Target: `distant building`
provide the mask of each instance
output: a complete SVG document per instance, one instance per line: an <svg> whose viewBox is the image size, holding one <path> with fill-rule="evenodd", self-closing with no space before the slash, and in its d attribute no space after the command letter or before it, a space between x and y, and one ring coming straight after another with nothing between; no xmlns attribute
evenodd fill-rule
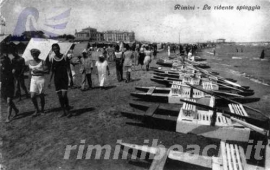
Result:
<svg viewBox="0 0 270 170"><path fill-rule="evenodd" d="M104 33L100 32L97 32L97 41L100 41L98 42L103 41L104 41Z"/></svg>
<svg viewBox="0 0 270 170"><path fill-rule="evenodd" d="M96 42L100 42L104 41L111 42L121 42L119 41L128 42L134 42L135 40L135 34L134 32L120 31L112 31L98 32L97 29L89 27L82 29L82 31L77 32L76 30L75 33L75 41L81 41Z"/></svg>
<svg viewBox="0 0 270 170"><path fill-rule="evenodd" d="M97 41L97 29L89 27L82 29L82 31L78 32L76 30L75 35L75 41Z"/></svg>
<svg viewBox="0 0 270 170"><path fill-rule="evenodd" d="M225 43L225 39L220 38L219 40L218 38L216 42L219 43Z"/></svg>
<svg viewBox="0 0 270 170"><path fill-rule="evenodd" d="M131 42L135 41L135 34L134 32L120 31L108 31L104 32L104 40L110 42L116 42L120 41L127 42Z"/></svg>

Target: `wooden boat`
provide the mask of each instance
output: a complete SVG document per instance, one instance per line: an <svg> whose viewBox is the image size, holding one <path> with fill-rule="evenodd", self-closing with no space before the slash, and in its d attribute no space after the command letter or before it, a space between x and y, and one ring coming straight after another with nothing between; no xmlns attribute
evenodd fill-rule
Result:
<svg viewBox="0 0 270 170"><path fill-rule="evenodd" d="M193 73L193 74L198 72L200 71L198 71L194 68L193 68L190 66L183 66L179 67L170 68L164 67L151 67L149 68L155 72L159 72L163 73L165 72L173 74L175 73L178 74L179 72L186 73ZM208 71L210 73L208 74L219 75L219 73L211 71L212 72Z"/></svg>
<svg viewBox="0 0 270 170"><path fill-rule="evenodd" d="M150 69L155 73L164 73L176 75L180 75L178 74L180 73L195 74L196 72L195 70L191 69L183 69L179 68L175 69L177 68L172 68L168 69L161 67L151 67Z"/></svg>
<svg viewBox="0 0 270 170"><path fill-rule="evenodd" d="M246 157L246 153L241 145L232 143L225 141L221 141L220 144L219 156L215 156L211 157L203 155L197 155L199 154L191 155L190 153L169 149L162 147L158 146L154 146L138 145L120 142L119 143L122 147L123 152L128 153L132 148L133 152L131 152L133 158L137 158L139 152L147 153L151 155L150 158L152 162L149 170L162 170L166 167L167 163L169 163L172 161L167 161L167 159L177 161L202 168L206 168L214 170L270 170L270 140L269 134L265 137L267 142L265 146L264 153L264 165L261 166L255 165L247 161L250 159Z"/></svg>
<svg viewBox="0 0 270 170"><path fill-rule="evenodd" d="M183 103L179 100L181 99L188 98L192 98L196 100L208 100L206 101L215 100L209 95L207 95L199 90L194 90L189 87L190 86L184 85L183 86L180 84L173 84L171 88L150 87L134 87L138 90L146 91L147 89L147 92L131 92L131 96L132 96L149 101L156 101L174 104L180 104ZM215 89L215 86L211 86L214 87Z"/></svg>
<svg viewBox="0 0 270 170"><path fill-rule="evenodd" d="M221 111L217 108L213 107L214 103L211 102L207 105L201 101L196 102L195 100L185 100L180 110L177 115L176 110L167 109L163 107L159 108L161 105L157 104L150 105L138 103L130 103L130 106L134 107L141 110L146 112L122 112L123 115L130 118L142 119L146 123L151 122L158 125L162 124L163 125L169 124L173 126L175 131L179 133L190 133L210 138L233 141L246 142L249 140L250 131L251 130L238 123L239 121L238 119L242 119L246 121L260 122L261 121L251 118L249 118L243 106L238 104L231 104L230 106L231 112ZM227 115L233 116L235 117L228 117ZM224 113L228 114L224 116Z"/></svg>
<svg viewBox="0 0 270 170"><path fill-rule="evenodd" d="M192 84L194 81L200 85L201 85L201 81L203 83L210 82L214 83L219 86L220 90L235 91L244 96L249 96L254 95L254 91L250 89L242 89L242 90L236 87L233 87L232 85L225 82L221 79L208 77L202 78L203 77L199 74L181 74L175 75L177 74L171 75L173 74L154 73L155 76L154 76L152 80L163 84L167 83L166 85L169 86L168 83L170 84L171 84L171 80L176 81L181 81L185 83L188 82ZM164 80L162 82L162 78L163 76ZM165 81L168 80L168 82ZM230 81L229 79L228 81ZM167 76L168 75L170 76Z"/></svg>
<svg viewBox="0 0 270 170"><path fill-rule="evenodd" d="M270 170L270 120L269 116L264 114L267 119L267 126L265 129L257 126L235 118L232 119L245 127L262 135L265 147L263 149L264 153L263 158L264 163L259 165L251 162L253 161L247 161L251 158L246 157L246 153L241 145L237 144L228 141L220 140L219 154L218 156L210 157L206 155L202 155L186 153L178 150L172 150L176 147L171 147L168 149L162 146L158 146L154 145L151 146L143 145L144 146L132 144L119 142L124 152L130 151L131 148L134 152L131 152L132 156L136 158L139 151L150 154L149 158L152 162L149 170L162 170L165 168L166 164L172 162L166 160L169 159L196 166L202 168L207 168L215 170L255 170L253 169L262 170ZM231 105L229 110L234 111L239 110L240 108L232 109L239 106ZM245 112L242 113L246 116ZM249 117L244 117L245 119ZM258 160L255 161L258 163ZM240 110L245 111L241 109Z"/></svg>
<svg viewBox="0 0 270 170"><path fill-rule="evenodd" d="M161 77L166 77L175 78L182 79L184 77L199 77L210 78L208 77L210 76L206 76L199 72L195 73L187 73L180 71L176 72L175 70L175 72L169 71L163 71L157 70L156 72L155 70L153 74ZM224 78L227 80L235 83L236 82L238 81L230 78ZM214 77L213 77L209 77L212 79L219 79Z"/></svg>
<svg viewBox="0 0 270 170"><path fill-rule="evenodd" d="M179 67L183 65L180 61L176 60L165 60L159 59L156 63L156 64L166 67ZM192 62L192 64L198 67L203 68L211 68L204 62Z"/></svg>
<svg viewBox="0 0 270 170"><path fill-rule="evenodd" d="M159 96L163 97L167 95L168 97L171 96L175 96L181 92L185 88L190 89L188 85L184 84L181 83L183 82L173 82L172 86L170 87L162 87L152 86L148 87L140 86L136 86L135 89L138 90L142 91L146 93L148 92L148 95L153 96L157 96L158 98L158 94L162 94ZM208 91L209 91L229 97L239 97L243 98L245 96L249 96L254 94L254 92L243 92L231 89L223 88L220 89L218 85L207 82L206 82L202 84L203 85L198 87L200 87ZM200 94L199 93L195 93L195 98L196 96L196 94ZM196 89L195 92L197 91Z"/></svg>
<svg viewBox="0 0 270 170"><path fill-rule="evenodd" d="M192 66L191 68L196 70L202 73L203 74L210 76L209 78L214 77L214 79L218 80L223 82L223 84L227 84L231 86L235 87L242 90L246 90L249 89L249 86L243 86L241 85L226 79L220 76L216 75L213 74L213 73L201 68L195 67L197 66Z"/></svg>
<svg viewBox="0 0 270 170"><path fill-rule="evenodd" d="M186 85L190 86L190 87L198 90L205 93L206 94L207 94L217 97L219 99L223 99L223 100L239 104L243 103L256 102L260 100L260 98L252 97L251 97L235 98L235 99L229 98L228 98L225 96L220 95L216 93L214 93L210 91L208 91L199 87L200 86L195 86L189 83L186 83ZM255 111L261 113L261 112L248 106L245 106L245 107ZM235 100L236 99L237 99L237 101Z"/></svg>
<svg viewBox="0 0 270 170"><path fill-rule="evenodd" d="M209 95L199 90L190 88L188 85L182 84L173 84L171 88L157 87L148 87L138 86L134 88L137 90L144 91L142 92L131 92L131 96L133 96L147 101L158 102L162 102L174 104L181 104L183 103L179 100L181 99L190 98L197 100L207 100L211 98L211 95ZM245 97L236 93L225 91L218 90L218 86L214 84L208 83L203 83L203 88L212 92L215 93L228 97L231 99L238 100L243 100Z"/></svg>
<svg viewBox="0 0 270 170"><path fill-rule="evenodd" d="M220 81L210 80L206 78L202 78L194 77L196 78L190 77L185 77L181 80L177 78L166 77L156 76L155 75L151 78L151 81L153 81L157 83L165 85L168 87L169 87L175 82L179 82L179 80L183 84L189 83L195 85L201 85L204 83L210 83L219 85L219 89L224 90L235 90L242 93L244 95L249 96L254 94L254 91L250 89L244 88L240 86L235 86L231 85L232 83L232 82L225 80Z"/></svg>
<svg viewBox="0 0 270 170"><path fill-rule="evenodd" d="M223 84L228 86L231 87L237 88L241 90L246 90L250 88L247 86L243 86L238 84L234 82L234 80L227 79L220 76L218 76L218 74L216 72L208 71L202 68L200 68L189 63L187 63L183 66L177 67L171 69L171 71L180 71L189 70L183 73L191 73L196 74L194 73L199 73L203 75L203 77L208 77L209 79L217 81L217 80ZM158 69L154 69L154 71L158 71L163 69L159 67ZM189 71L192 70L194 71Z"/></svg>
<svg viewBox="0 0 270 170"><path fill-rule="evenodd" d="M150 170L163 170L168 159L174 160L198 166L204 168L209 168L215 170L254 170L252 169L270 170L270 138L269 134L270 128L270 119L268 115L264 115L267 119L267 130L246 122L249 118L244 108L244 107L255 111L257 110L246 106L237 104L237 102L233 102L229 107L231 112L222 111L222 116L226 116L219 119L228 123L229 121L225 119L228 118L243 126L243 129L256 131L264 136L266 142L264 152L264 165L260 166L252 164L248 162L243 149L240 145L231 143L227 141L226 142L222 140L220 143L220 155L217 157L210 157L201 155L197 155L193 157L190 157L190 153L172 150L171 148L167 149L163 147L154 146L150 147L145 145L143 146L125 143L120 142L119 144L123 146L122 148L125 152L129 149L137 150L154 155ZM199 117L205 120L209 120L209 119L218 121L219 117L217 113L218 109L212 109L216 111L214 111L211 118L206 118L207 116L195 116L192 108L190 112L184 113L184 117L176 118L178 120L184 120L190 124L198 124L199 121L193 122L194 118ZM143 115L147 118L155 117L157 119L164 119L164 115L155 116L160 105L155 105L155 106L147 108L147 111ZM164 120L175 121L171 116ZM187 101L187 103L194 105L195 102ZM226 126L222 126L216 129L222 128L225 130ZM136 116L141 116L141 114L136 113ZM205 108L211 108L206 106L202 106ZM204 132L209 132L206 128ZM227 126L227 128L233 127L234 126ZM222 134L217 134L221 137L222 137ZM236 117L235 113L240 115L237 116ZM251 119L253 123L255 119ZM183 128L187 128L184 125ZM207 123L209 126L209 121ZM239 128L239 126L234 127ZM236 129L236 131L241 132ZM244 141L247 142L248 139ZM190 108L189 106L186 108ZM188 118L183 119L185 117ZM216 124L213 125L217 126Z"/></svg>
<svg viewBox="0 0 270 170"><path fill-rule="evenodd" d="M156 76L155 75L150 79L153 81L158 83L163 84L167 86L172 86L170 85L174 83L172 82L177 82L188 83L186 82L197 85L201 85L204 82L212 82L206 79L203 82L201 79L197 78L184 77L184 79L180 80L177 78L166 77Z"/></svg>
<svg viewBox="0 0 270 170"><path fill-rule="evenodd" d="M184 60L188 60L187 56L172 55L168 57L170 60L178 60L178 61L183 58L181 57L183 57L186 59ZM198 62L202 61L206 61L207 59L202 58L198 56L194 56L194 61Z"/></svg>

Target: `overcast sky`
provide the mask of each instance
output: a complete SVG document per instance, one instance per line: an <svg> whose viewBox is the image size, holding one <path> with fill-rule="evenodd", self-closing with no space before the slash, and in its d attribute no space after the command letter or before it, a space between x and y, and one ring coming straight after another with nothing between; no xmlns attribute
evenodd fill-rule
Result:
<svg viewBox="0 0 270 170"><path fill-rule="evenodd" d="M114 0L27 0L5 0L0 12L6 21L5 33L14 33L15 30L20 30L42 29L55 34L62 34L66 33L74 34L76 28L78 32L83 28L90 26L99 30L97 31L114 30L119 30L134 31L137 40L143 40L169 42L179 42L179 34L181 42L199 42L211 40L212 41L218 38L224 38L228 41L270 41L270 0L209 0ZM250 11L246 10L237 11L236 7L244 5L249 6L260 6L259 10ZM195 6L195 10L173 10L176 4L187 6ZM235 8L232 10L214 10L215 5L221 5L225 6L230 5ZM202 10L205 3L212 7L210 10ZM29 26L32 20L33 27ZM57 19L50 19L55 16Z"/></svg>

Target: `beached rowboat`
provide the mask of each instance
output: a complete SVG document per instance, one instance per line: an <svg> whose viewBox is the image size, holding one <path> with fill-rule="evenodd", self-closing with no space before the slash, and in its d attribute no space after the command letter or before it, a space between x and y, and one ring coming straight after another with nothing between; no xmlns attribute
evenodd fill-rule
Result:
<svg viewBox="0 0 270 170"><path fill-rule="evenodd" d="M154 70L154 73L152 74L162 77L168 77L182 79L184 77L196 77L203 78L201 77L213 79L219 80L217 79L219 78L213 77L206 76L199 72L193 73L187 73L180 71L174 72L170 71L166 71ZM238 81L230 78L225 78L225 79L230 81L232 82L236 82Z"/></svg>
<svg viewBox="0 0 270 170"><path fill-rule="evenodd" d="M173 160L188 164L197 166L203 168L208 168L214 170L270 170L270 140L268 135L267 142L265 146L264 161L264 165L261 166L255 165L247 161L250 159L246 157L246 153L241 145L232 143L225 141L220 141L220 152L219 156L215 156L211 157L206 155L192 155L186 152L173 150L169 148L169 149L164 148L164 147L140 145L125 143L121 142L119 143L122 147L122 149L125 153L131 149L134 151L131 153L133 157L140 157L136 154L138 154L140 150L141 152L151 154L153 159L149 170L162 170L166 167L166 163L171 162L166 160L168 159Z"/></svg>
<svg viewBox="0 0 270 170"><path fill-rule="evenodd" d="M139 90L144 92L131 92L131 96L132 96L148 101L156 102L155 101L168 103L175 104L179 104L183 103L179 100L181 99L190 98L197 100L201 100L204 98L206 99L211 97L211 95L209 95L199 90L193 89L189 87L189 86L185 84L181 84L181 82L177 82L177 85L174 81L174 83L170 88L162 87L150 87L136 86L134 89ZM217 85L215 84L207 83L203 83L202 87L206 90L228 97L235 100L241 100L245 99L245 97L236 93L232 92L224 91L219 90Z"/></svg>
<svg viewBox="0 0 270 170"><path fill-rule="evenodd" d="M254 95L254 91L250 89L240 89L236 87L234 87L230 84L227 83L222 80L221 79L208 77L204 78L199 74L193 74L195 75L189 74L184 74L172 75L160 73L154 73L155 75L152 79L153 81L164 84L166 83L167 87L173 81L180 81L184 83L189 83L199 85L206 83L210 83L215 84L218 86L219 86L220 90L224 90L233 92L237 92L239 94L245 96L249 96ZM162 79L163 77L163 81Z"/></svg>
<svg viewBox="0 0 270 170"><path fill-rule="evenodd" d="M154 75L151 79L151 80L160 84L167 85L165 86L169 87L175 82L179 82L179 81L183 84L190 83L188 84L197 85L201 85L205 83L209 83L216 84L218 85L220 90L234 90L242 93L238 93L241 94L245 96L249 96L254 94L254 91L250 89L234 86L229 83L225 81L210 80L206 78L190 77L183 77L183 79L181 80L177 78L166 77L156 76Z"/></svg>
<svg viewBox="0 0 270 170"><path fill-rule="evenodd" d="M169 60L165 60L159 59L156 63L156 64L166 67L179 67L183 65L184 65L184 64L177 60L174 61L173 59L173 61ZM209 68L211 67L205 64L207 63L203 62L192 62L192 65L202 68Z"/></svg>
<svg viewBox="0 0 270 170"><path fill-rule="evenodd" d="M163 107L159 108L161 106L157 104L150 105L139 103L130 103L130 106L134 107L141 110L146 112L122 112L122 114L130 118L142 119L145 123L153 121L161 125L169 124L174 126L176 132L185 134L190 133L216 139L245 142L249 141L250 129L245 127L237 122L235 122L235 117L244 120L249 119L247 114L243 106L235 104L231 104L230 108L232 113L228 113L234 116L233 118L224 116L224 113L218 112L216 108L214 110L214 103L209 100L207 106L204 101L197 102L194 100L187 101L182 104L182 106L178 112L174 110L167 109ZM204 109L206 105L208 109ZM250 118L252 121L254 120Z"/></svg>
<svg viewBox="0 0 270 170"><path fill-rule="evenodd" d="M260 165L252 163L251 161L247 161L251 158L244 153L246 153L241 145L222 140L220 143L220 150L218 156L210 157L207 155L202 155L186 153L182 151L176 150L172 150L176 148L174 147L167 149L162 146L144 146L125 143L120 142L119 144L123 146L122 148L125 153L131 149L134 151L130 153L136 158L138 153L140 153L136 151L140 151L144 153L148 153L153 156L148 158L153 159L150 170L163 170L167 162L172 162L166 160L169 159L197 166L203 168L209 168L215 170L255 170L253 169L262 170L270 170L270 120L269 116L263 114L267 119L267 126L265 129L229 116L225 116L231 118L235 121L242 125L246 128L248 128L262 135L265 147L263 149L264 153L263 158L264 163ZM243 118L246 119L248 118L246 112L241 105L230 104L230 108L231 112L238 112L242 109ZM258 164L258 157L254 156L254 158Z"/></svg>

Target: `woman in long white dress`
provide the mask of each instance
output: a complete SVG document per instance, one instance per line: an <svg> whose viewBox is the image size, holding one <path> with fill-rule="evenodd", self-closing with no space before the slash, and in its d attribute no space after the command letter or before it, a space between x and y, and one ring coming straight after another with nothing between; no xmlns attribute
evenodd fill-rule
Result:
<svg viewBox="0 0 270 170"><path fill-rule="evenodd" d="M106 61L104 56L102 54L101 56L100 54L99 59L96 63L95 66L97 67L98 75L99 85L101 88L104 87L105 79L106 81L107 76L106 76L107 74L110 75L109 67L108 66L108 62Z"/></svg>

